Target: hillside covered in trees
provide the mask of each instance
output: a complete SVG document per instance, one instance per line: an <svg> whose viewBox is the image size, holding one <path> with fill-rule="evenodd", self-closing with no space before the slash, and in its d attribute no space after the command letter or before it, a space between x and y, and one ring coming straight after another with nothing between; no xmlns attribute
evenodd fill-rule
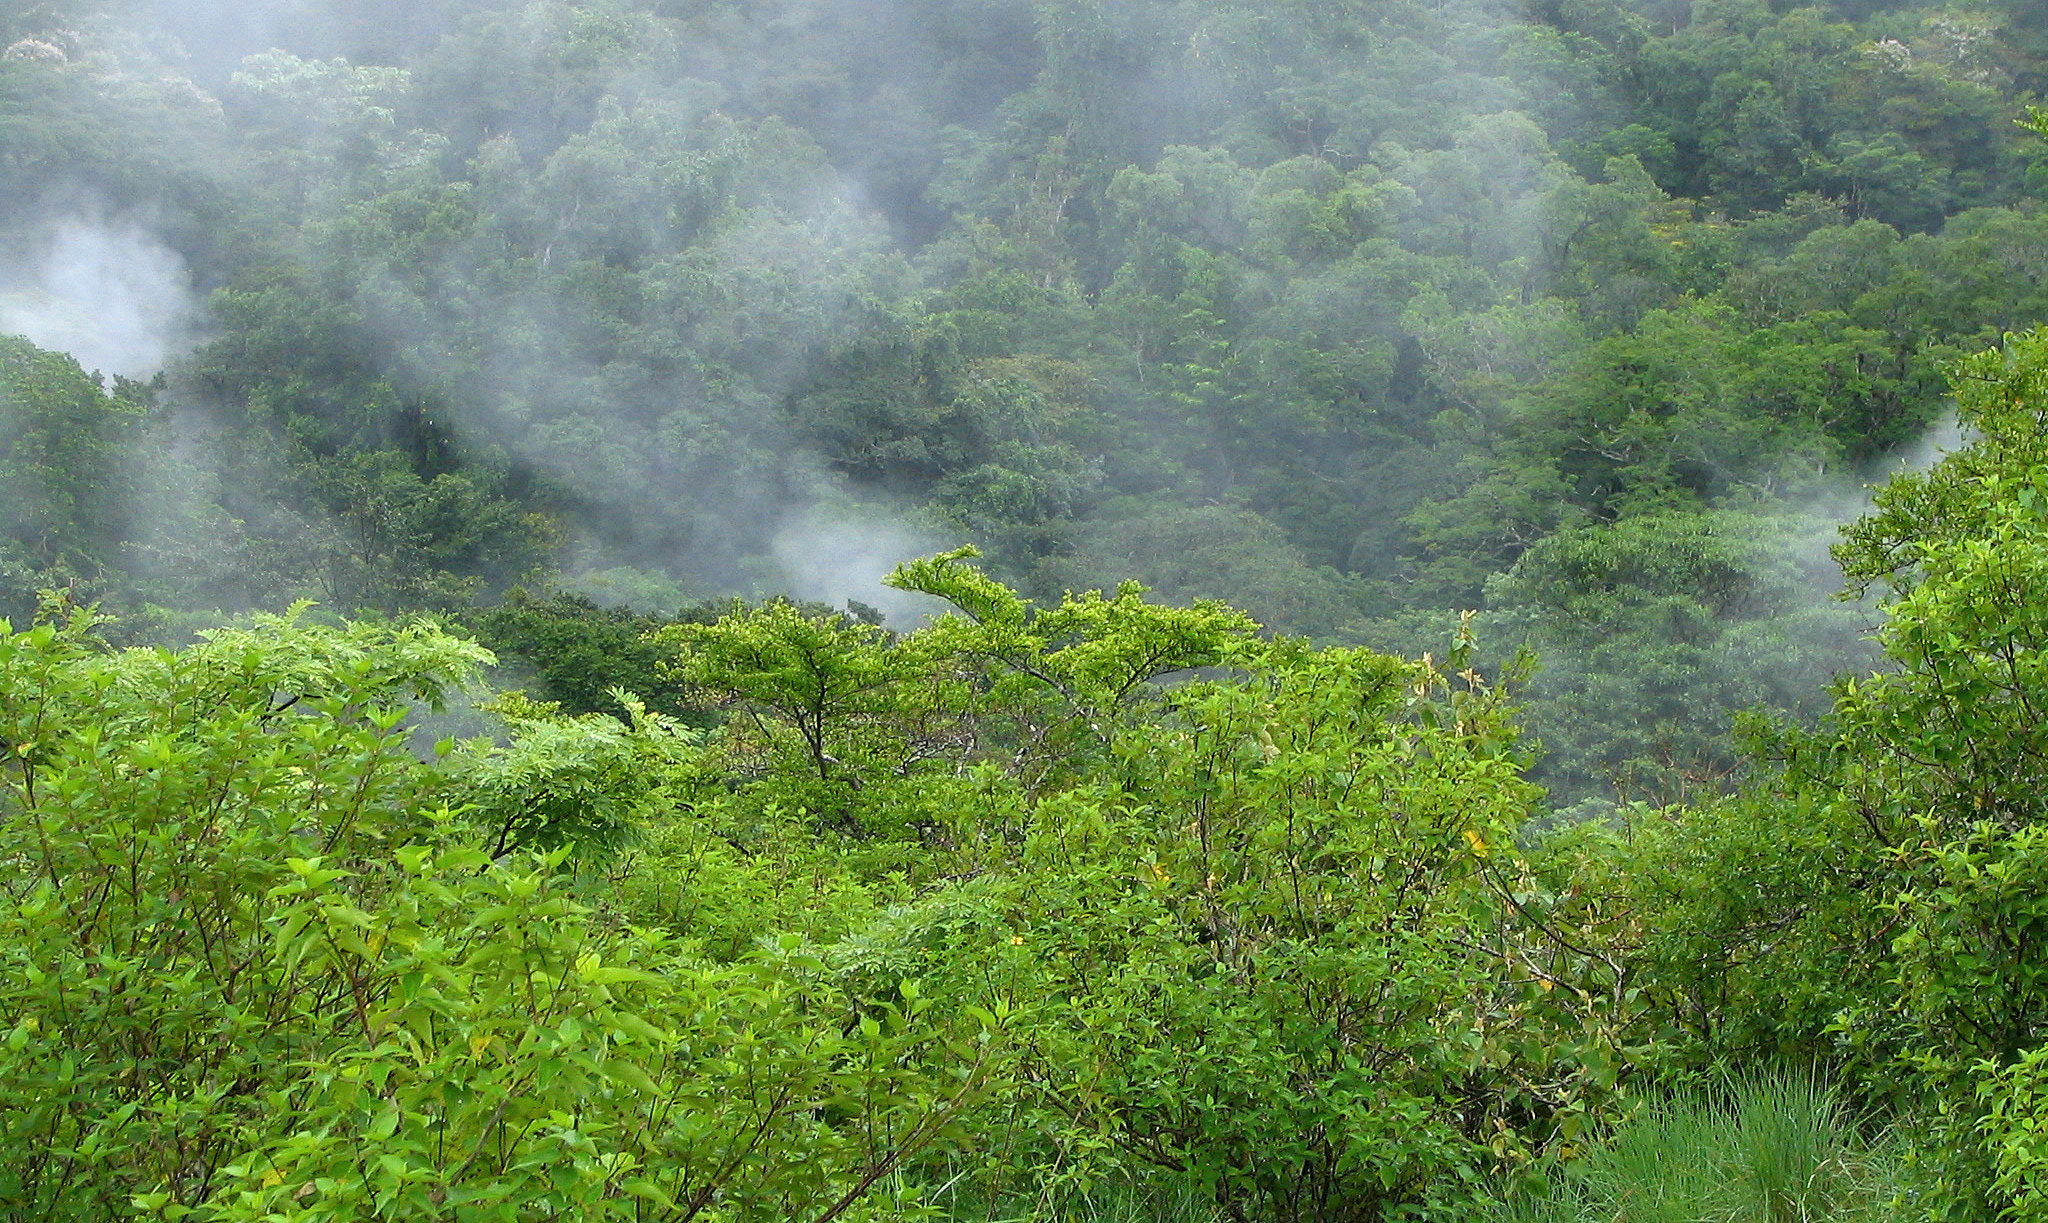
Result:
<svg viewBox="0 0 2048 1223"><path fill-rule="evenodd" d="M1745 1206L1671 1206L1661 1218L2032 1219L2048 1205L2048 954L2042 950L2048 536L2048 10L2030 0L592 0L49 0L0 9L0 715L0 1212L28 1220L1179 1219L1257 1223L1616 1218L1630 1142L1678 1151L1682 1116L1749 1126L1754 1094L1813 1101L1833 1145ZM1766 1183L1707 1159L1702 1185Z"/></svg>

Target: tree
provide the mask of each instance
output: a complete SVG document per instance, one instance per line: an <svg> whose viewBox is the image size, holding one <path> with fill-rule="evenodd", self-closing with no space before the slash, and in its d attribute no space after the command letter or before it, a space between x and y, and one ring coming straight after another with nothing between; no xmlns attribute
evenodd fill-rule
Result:
<svg viewBox="0 0 2048 1223"><path fill-rule="evenodd" d="M781 601L735 610L713 623L664 627L652 639L675 654L664 670L691 698L731 712L717 744L740 774L756 778L759 801L804 808L831 826L860 835L919 828L942 809L946 783L978 762L1000 759L1029 786L1097 763L1116 723L1143 700L1146 686L1163 675L1220 663L1228 646L1256 630L1250 618L1214 600L1179 609L1148 602L1143 587L1128 582L1112 595L1090 590L1041 609L965 562L978 554L971 547L902 565L888 579L891 586L944 600L953 610L927 626L905 634Z"/></svg>
<svg viewBox="0 0 2048 1223"><path fill-rule="evenodd" d="M1093 771L1021 808L1000 806L978 826L981 861L1003 864L992 885L1018 953L998 955L999 972L1021 976L1027 996L1046 999L1028 1069L1041 1089L1023 1097L1023 1122L1052 1139L1052 1158L1164 1169L1212 1194L1226 1219L1315 1223L1396 1217L1490 1167L1512 1165L1599 1109L1612 1066L1605 1047L1608 965L1577 960L1513 910L1551 903L1513 849L1513 835L1535 794L1520 775L1501 693L1468 669L1468 641L1437 665L1287 640L1233 642L1222 654L1227 673L1170 688L1149 716L1109 727L1111 769Z"/></svg>
<svg viewBox="0 0 2048 1223"><path fill-rule="evenodd" d="M653 640L673 653L667 672L692 698L713 701L752 721L769 751L782 743L776 729L790 730L806 771L823 783L860 784L863 772L883 766L874 756L916 752L909 743L888 741L884 721L901 708L899 691L924 675L915 654L900 649L885 629L840 615L808 613L789 602L775 601L753 608L739 607L712 623L673 625L657 631Z"/></svg>
<svg viewBox="0 0 2048 1223"><path fill-rule="evenodd" d="M707 712L676 697L665 684L658 668L670 655L650 637L675 620L700 621L716 615L708 604L667 617L644 614L622 607L603 606L585 596L563 593L541 596L515 587L502 603L474 615L478 638L502 658L518 660L534 669L537 695L573 714L605 713L615 715L625 711L613 694L618 689L647 701L651 710L695 725L710 721Z"/></svg>
<svg viewBox="0 0 2048 1223"><path fill-rule="evenodd" d="M1542 665L1530 684L1526 725L1547 753L1530 778L1549 787L1553 806L1567 806L1589 797L1667 805L1705 800L1736 785L1744 762L1732 728L1746 712L1808 720L1826 708L1826 686L1837 674L1866 672L1880 657L1865 635L1870 609L1834 599L1837 575L1824 550L1834 525L1826 520L1731 510L1687 511L1627 515L1612 524L1569 526L1538 541L1488 584L1482 630L1489 640L1533 649Z"/></svg>
<svg viewBox="0 0 2048 1223"><path fill-rule="evenodd" d="M14 609L27 610L35 585L96 577L118 562L118 548L127 526L128 507L119 490L129 447L141 436L148 408L145 388L125 382L108 391L68 356L39 349L23 338L0 336L0 564L10 569L5 597Z"/></svg>

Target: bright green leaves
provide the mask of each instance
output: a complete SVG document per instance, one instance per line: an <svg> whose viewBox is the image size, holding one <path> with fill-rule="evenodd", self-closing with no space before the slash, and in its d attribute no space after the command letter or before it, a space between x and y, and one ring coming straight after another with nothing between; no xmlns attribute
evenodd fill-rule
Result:
<svg viewBox="0 0 2048 1223"><path fill-rule="evenodd" d="M1850 527L1839 558L1851 579L1862 584L1881 583L1900 593L1916 582L1915 566L1925 549L1941 542L1981 537L1984 510L2014 498L2048 457L2048 340L2037 332L2008 337L2004 346L1968 357L1954 367L1951 378L1960 429L1969 430L1970 442L1924 473L1903 473L1888 482L1876 497L1876 512Z"/></svg>
<svg viewBox="0 0 2048 1223"><path fill-rule="evenodd" d="M1066 594L1056 606L1039 609L964 562L979 554L969 547L901 566L886 580L894 587L945 598L965 616L942 618L922 634L938 650L994 664L1003 671L1037 680L1071 705L1075 712L1094 719L1109 715L1144 683L1167 673L1222 664L1235 644L1249 640L1259 627L1248 616L1217 600L1201 600L1184 609L1146 601L1144 587L1126 582L1111 596L1099 591Z"/></svg>
<svg viewBox="0 0 2048 1223"><path fill-rule="evenodd" d="M0 854L22 865L0 889L0 1024L31 1035L0 1056L7 1158L0 1170L0 1203L28 1217L122 1216L129 1191L167 1192L172 1203L191 1204L244 1137L247 1119L275 1105L268 1092L299 1053L310 1014L350 996L341 984L309 981L310 954L275 941L297 895L316 905L294 936L357 955L385 934L362 897L339 891L346 885L375 891L380 846L426 831L415 804L426 781L392 707L436 695L487 656L475 647L425 628L313 627L294 615L216 632L183 654L144 650L110 653L90 638L90 616L0 637L0 737L15 759L0 774Z"/></svg>
<svg viewBox="0 0 2048 1223"><path fill-rule="evenodd" d="M1045 1004L1035 1054L1047 1091L1027 1102L1067 1152L1102 1151L1179 1170L1209 1189L1234 1217L1308 1220L1372 1216L1543 1143L1557 1115L1585 1102L1580 1045L1600 1039L1576 992L1525 989L1528 965L1578 980L1541 933L1518 924L1501 894L1528 890L1512 838L1536 794L1521 778L1500 693L1466 677L1360 650L1316 650L1287 640L1232 650L1233 678L1174 686L1155 716L1118 723L1111 735L1115 769L1043 800L1008 837L1018 856L995 884L1030 955L1013 968ZM1463 1094L1480 1075L1494 1086L1482 1102Z"/></svg>
<svg viewBox="0 0 2048 1223"><path fill-rule="evenodd" d="M925 806L904 784L914 778L953 775L978 760L1003 754L1025 776L1068 763L1070 753L1101 751L1110 727L1148 682L1169 673L1224 663L1257 629L1248 617L1215 601L1180 609L1148 602L1139 586L1068 595L1053 607L1038 608L965 561L978 554L970 548L903 565L888 579L892 586L946 600L960 611L902 635L832 614L815 614L782 602L737 609L714 624L670 626L654 639L678 652L667 669L691 697L734 711L718 742L742 771L768 772L786 807L801 807L851 828L875 831L883 809L895 810L884 822L901 827L908 811Z"/></svg>
<svg viewBox="0 0 2048 1223"><path fill-rule="evenodd" d="M728 727L728 741L736 743L750 729L757 733L745 747L776 760L793 751L818 783L859 785L863 774L911 750L909 733L892 715L908 711L909 690L930 671L920 653L893 641L885 629L832 614L816 614L782 601L739 608L714 623L674 625L656 632L653 640L677 652L665 669L693 699L731 709L743 716Z"/></svg>
<svg viewBox="0 0 2048 1223"><path fill-rule="evenodd" d="M887 579L888 584L898 589L923 593L946 601L973 622L992 632L1004 629L1021 629L1027 619L1028 601L975 566L962 563L980 555L977 548L963 547L952 551L903 563Z"/></svg>
<svg viewBox="0 0 2048 1223"><path fill-rule="evenodd" d="M309 1053L289 1098L293 1109L260 1145L230 1166L201 1218L321 1221L376 1217L517 1221L538 1209L578 1219L635 1219L650 1201L684 1220L723 1208L749 1219L818 1217L941 1135L985 1087L1000 1046L974 1040L983 1027L929 1023L910 985L850 1024L862 1001L842 995L819 963L794 943L730 967L705 966L650 933L603 935L554 871L480 870L473 850L423 858L406 887L380 898L380 931L360 941L329 936L344 879L312 867L274 897L300 972L347 983L334 1033Z"/></svg>
<svg viewBox="0 0 2048 1223"><path fill-rule="evenodd" d="M512 1223L538 1217L638 1220L651 1204L677 1220L834 1218L922 1149L950 1140L1010 1057L995 1012L935 1010L914 985L840 970L797 937L714 964L658 932L626 929L582 903L589 876L568 870L571 849L610 848L666 801L665 788L688 764L690 742L621 694L631 725L504 701L512 743L458 748L437 777L413 753L403 708L461 683L488 654L427 626L311 626L300 611L217 632L190 650L110 652L92 639L90 613L0 636L0 856L17 865L0 889L0 1212L36 1219L151 1217L225 1223L331 1223L368 1217ZM507 852L519 845L559 846L544 858Z"/></svg>
<svg viewBox="0 0 2048 1223"><path fill-rule="evenodd" d="M921 1153L1003 1128L1008 1158L1038 1174L1087 1178L1148 1162L1181 1170L1228 1208L1293 1222L1398 1208L1529 1156L1602 1099L1612 1077L1606 974L1551 932L1574 915L1536 882L1514 839L1532 801L1503 693L1472 672L1462 638L1441 665L1260 637L1252 620L1221 604L1163 607L1132 585L1037 606L972 568L964 551L904 566L894 581L959 609L906 634L776 603L658 632L669 676L728 715L703 743L616 691L629 722L500 697L509 738L414 754L403 705L436 700L489 655L427 626L310 626L303 611L216 633L191 650L109 653L89 641L90 615L0 638L0 736L15 817L0 827L0 850L28 868L0 901L0 1105L0 1203L43 1217L134 1212L215 1223L642 1218L834 1219L899 1173L914 1198Z"/></svg>
<svg viewBox="0 0 2048 1223"><path fill-rule="evenodd" d="M1643 819L1628 835L1644 937L1633 955L1644 979L1710 1056L1766 1044L1797 1056L1841 1058L1867 1095L1888 1100L1913 1116L1941 1217L1986 1218L2031 1193L2039 1172L2024 1136L2041 1123L2022 1100L2048 1007L2037 949L2048 917L2039 902L2048 742L2042 715L2048 624L2039 593L2048 586L2048 336L2036 331L1956 365L1957 408L1973 439L1925 473L1901 475L1877 494L1876 512L1851 528L1838 554L1853 580L1889 593L1880 641L1895 669L1839 684L1821 730L1759 736L1785 763L1747 796L1667 823Z"/></svg>
<svg viewBox="0 0 2048 1223"><path fill-rule="evenodd" d="M2044 923L2037 894L2048 758L2042 694L2048 691L2048 617L2039 594L2048 584L2048 335L2034 331L1959 364L1956 371L1957 409L1976 439L1923 475L1902 477L1878 496L1878 512L1854 529L1840 552L1853 577L1889 587L1894 596L1881 640L1900 670L1840 691L1835 711L1840 802L1855 805L1889 854L1883 862L1888 889L1899 897L1893 949L1899 995L1883 1008L1901 1080L1940 1118L1946 1190L1960 1203L2020 1189L2013 1148L2022 1127L2039 1125L2007 1105L1987 1116L1991 1084L2038 1042L2048 1001L2032 951ZM1988 1172L1989 1161L2004 1161L1999 1178Z"/></svg>
<svg viewBox="0 0 2048 1223"><path fill-rule="evenodd" d="M1232 1212L1291 1221L1347 1217L1415 1202L1435 1185L1526 1159L1613 1085L1607 965L1570 954L1544 924L1523 919L1545 893L1516 849L1516 832L1538 792L1523 779L1505 694L1472 672L1464 639L1442 665L1261 637L1250 618L1220 603L1163 607L1133 584L1036 605L978 570L966 549L902 565L890 584L945 600L956 610L903 635L782 606L737 611L715 625L664 629L674 674L721 696L737 716L713 739L744 772L737 794L703 790L656 850L675 896L657 910L723 942L762 888L793 889L810 902L785 918L845 932L828 955L863 980L921 980L909 1014L927 997L968 1015L1014 1002L1031 1040L1020 1053L1027 1083L990 1122L1033 1137L1015 1156L1083 1178L1150 1162L1186 1174ZM775 839L773 813L817 801L829 782L858 822L828 886L831 837L807 852ZM881 899L880 863L920 886L864 921L855 906ZM923 852L898 859L875 854L873 837L915 829ZM890 1031L889 1016L872 1013L854 1030L871 1040ZM1578 916L1562 902L1549 908L1552 926ZM653 878L637 894L664 901Z"/></svg>
<svg viewBox="0 0 2048 1223"><path fill-rule="evenodd" d="M2041 819L2037 779L2048 760L2039 702L2048 674L2036 656L2048 641L2048 617L2038 599L2048 570L2048 455L2043 423L2048 417L2048 335L2011 336L2005 349L1973 357L1956 368L1957 410L1977 439L1924 474L1902 475L1879 493L1877 512L1851 529L1839 553L1853 580L1887 586L1894 594L1881 642L1902 670L1842 692L1836 717L1892 810L1934 815L1949 836L1989 818L2009 828Z"/></svg>
<svg viewBox="0 0 2048 1223"><path fill-rule="evenodd" d="M2025 118L2016 121L2021 127L2048 140L2048 109L2035 106L2027 106Z"/></svg>
<svg viewBox="0 0 2048 1223"><path fill-rule="evenodd" d="M501 747L479 742L457 752L448 763L453 795L488 836L490 853L573 846L586 856L603 857L617 852L634 839L641 824L664 805L665 787L695 746L694 737L663 716L650 713L631 696L615 693L631 724L603 715L566 716L531 702L502 698L493 708L511 729L510 742Z"/></svg>

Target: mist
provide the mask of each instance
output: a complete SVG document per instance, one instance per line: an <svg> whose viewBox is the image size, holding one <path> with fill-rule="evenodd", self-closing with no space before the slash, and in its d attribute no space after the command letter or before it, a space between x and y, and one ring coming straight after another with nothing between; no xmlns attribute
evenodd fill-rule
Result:
<svg viewBox="0 0 2048 1223"><path fill-rule="evenodd" d="M37 186L0 193L0 324L110 377L162 377L134 446L132 538L96 544L109 588L193 613L312 596L340 607L466 615L522 587L667 613L732 596L863 603L906 625L930 610L879 585L899 561L972 542L993 574L1036 600L1137 579L1167 600L1229 599L1276 632L1423 651L1457 611L1484 608L1504 650L1528 640L1551 656L1547 719L1579 738L1581 781L1600 752L1657 752L1631 722L1698 727L1753 699L1803 713L1831 665L1864 666L1868 610L1837 607L1825 542L1879 478L1955 442L1916 427L1941 416L1941 361L2048 312L2048 296L1995 269L2040 266L2048 225L2026 209L2007 114L1962 119L1942 144L1868 127L1885 108L1776 98L1811 147L1760 161L1727 142L1719 82L1733 63L1769 91L1788 79L1760 50L1785 40L1713 14L1666 32L1631 15L1494 0L1276 7L1221 0L436 0L77 3L9 17L0 81L24 118L0 131L0 161ZM1892 98L1898 82L1830 25L1810 75ZM1984 57L1960 64L1948 114L1970 116L1995 87Z"/></svg>
<svg viewBox="0 0 2048 1223"><path fill-rule="evenodd" d="M885 623L900 629L914 628L926 616L941 610L936 599L883 586L882 579L902 561L941 550L944 545L937 533L908 526L902 519L863 511L858 507L825 503L794 513L773 538L772 555L789 595L834 606L860 603L881 613Z"/></svg>
<svg viewBox="0 0 2048 1223"><path fill-rule="evenodd" d="M672 581L702 594L774 590L894 606L875 578L913 553L974 535L910 528L874 506L919 502L889 480L875 486L791 413L845 362L901 343L890 315L959 257L942 252L915 271L901 256L946 250L949 214L1000 216L1007 203L1006 109L1031 90L1071 89L1085 149L1165 166L1177 142L1207 140L1261 84L1230 65L1270 58L1237 33L1152 6L1063 15L1008 1L965 6L886 0L850 5L803 0L688 26L626 6L452 3L413 7L407 17L296 0L250 5L155 5L156 43L123 34L121 55L155 44L168 67L219 93L232 124L252 134L248 186L304 211L418 190L430 165L466 181L483 218L394 259L378 246L408 239L329 223L287 241L317 280L355 287L339 302L370 347L362 356L456 447L543 489L563 525L559 579L572 587ZM1418 247L1485 232L1488 263L1527 262L1544 240L1533 209L1543 137L1503 108L1516 96L1501 84L1459 89L1483 69L1477 48L1509 19L1474 7L1450 18L1445 42L1376 50L1471 115L1447 150L1418 151L1424 126L1368 132L1347 120L1312 138L1312 155L1361 163L1368 149L1423 189L1400 223ZM10 286L8 324L109 374L150 374L191 345L197 318L180 257L131 219L54 225ZM634 268L653 292L628 309L592 298L580 278L599 262ZM947 154L980 141L979 182L943 165ZM1044 574L1106 585L1125 576L1048 562ZM1046 232L1049 258L1074 259L1066 234ZM486 280L476 270L509 255L514 262ZM1290 41L1305 64L1324 52ZM1393 306L1358 300L1362 318ZM830 506L867 506L850 521Z"/></svg>
<svg viewBox="0 0 2048 1223"><path fill-rule="evenodd" d="M0 332L23 335L39 346L71 354L85 369L110 377L146 378L160 372L199 341L204 317L183 258L136 219L101 216L89 206L31 228L27 237L0 264Z"/></svg>
<svg viewBox="0 0 2048 1223"><path fill-rule="evenodd" d="M1819 1125L1811 1193L1859 1220L1939 1196L2018 1218L2048 1180L2048 1054L2028 883L2043 873L2048 546L2031 489L2048 463L2048 9L2039 0L0 0L0 628L0 961L55 970L1 984L0 1108L28 1114L0 1161L0 1216L444 1216L458 1202L530 1201L563 1218L716 1212L1053 1220L1108 1210L1158 1221L1580 1218L1639 1147L1633 1112L1723 1066ZM960 606L885 584L936 555L968 559ZM377 947L272 936L338 916L396 932ZM540 963L570 967L540 1041L519 1038ZM1717 1091L1692 1155L1754 1126Z"/></svg>

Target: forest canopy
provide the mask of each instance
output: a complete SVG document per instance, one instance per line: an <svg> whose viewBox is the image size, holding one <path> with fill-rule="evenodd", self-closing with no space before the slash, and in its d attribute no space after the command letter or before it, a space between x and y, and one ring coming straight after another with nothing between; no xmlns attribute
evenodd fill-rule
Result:
<svg viewBox="0 0 2048 1223"><path fill-rule="evenodd" d="M2 556L17 617L40 585L65 585L174 636L229 614L311 598L342 611L484 613L515 589L643 614L680 614L734 596L858 601L915 618L876 583L899 560L973 542L1000 576L1039 598L1137 578L1174 601L1229 596L1273 629L1418 653L1474 609L1489 658L1540 653L1528 714L1557 806L1721 792L1736 768L1729 719L1747 704L1812 717L1825 676L1872 665L1867 612L1836 605L1826 542L1872 482L1922 455L1949 416L1942 365L2041 319L2043 143L2014 124L2041 86L2048 29L2031 3L1314 3L1237 6L1215 0L686 3L151 3L78 0L17 6L0 20L1 328L134 384L74 452L10 474L9 496L41 517L9 526ZM87 392L57 372L8 377L7 410L29 433ZM1608 580L1563 556L1609 541L1639 552ZM1585 601L1607 598L1618 618L1587 642Z"/></svg>
<svg viewBox="0 0 2048 1223"><path fill-rule="evenodd" d="M1637 1178L1705 1167L1675 1218L2031 1218L2048 1192L2039 939L2043 424L2048 412L2048 8L2027 0L31 0L0 11L0 863L0 1212L36 1219L746 1219L1179 1217L1247 1222L1613 1218ZM1769 1109L1803 1109L1813 1156L1798 1197L1698 1134L1754 1151Z"/></svg>

